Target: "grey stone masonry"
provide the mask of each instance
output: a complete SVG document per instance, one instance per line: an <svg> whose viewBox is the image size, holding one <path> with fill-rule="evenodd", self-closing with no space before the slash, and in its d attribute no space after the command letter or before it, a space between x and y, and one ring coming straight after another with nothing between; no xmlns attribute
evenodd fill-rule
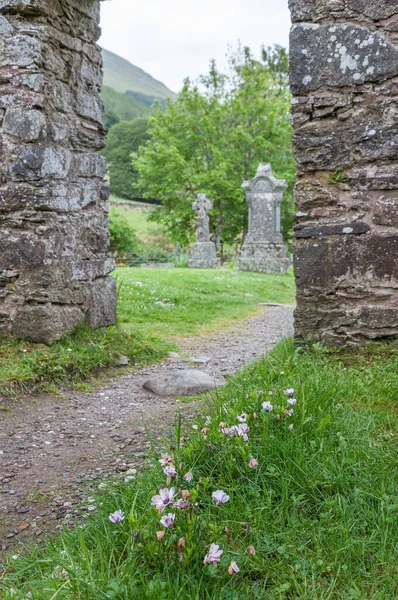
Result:
<svg viewBox="0 0 398 600"><path fill-rule="evenodd" d="M317 341L332 345L351 344L398 335L398 1L391 0L290 0L293 24L291 35L291 85L294 96L292 110L294 130L294 143L298 174L295 196L297 208L295 232L295 271L297 284L296 337L307 341Z"/></svg>
<svg viewBox="0 0 398 600"><path fill-rule="evenodd" d="M254 179L250 182L244 182L242 186L246 193L246 200L249 206L249 230L238 257L238 270L257 271L272 274L284 274L289 271L290 263L286 256L287 251L280 230L280 215L283 193L287 186L286 182L275 178L270 164L260 164Z"/></svg>
<svg viewBox="0 0 398 600"><path fill-rule="evenodd" d="M116 302L115 282L107 275L113 268L113 261L107 256L108 240L107 221L109 192L103 181L106 168L104 159L95 153L104 146L105 134L102 104L99 95L102 78L101 54L96 42L99 36L99 0L0 0L0 333L10 334L40 342L50 343L73 329L85 319L92 327L105 326L115 322Z"/></svg>
<svg viewBox="0 0 398 600"><path fill-rule="evenodd" d="M210 240L209 225L209 214L213 207L213 202L204 194L198 194L195 202L193 203L192 208L198 215L198 227L197 236L198 242L193 245L189 265L190 268L215 268L220 266L220 261L217 257L215 244Z"/></svg>

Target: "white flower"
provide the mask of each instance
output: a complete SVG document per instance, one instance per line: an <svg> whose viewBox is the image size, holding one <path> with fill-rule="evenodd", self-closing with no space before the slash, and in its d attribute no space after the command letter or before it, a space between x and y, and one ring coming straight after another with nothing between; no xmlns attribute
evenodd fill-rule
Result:
<svg viewBox="0 0 398 600"><path fill-rule="evenodd" d="M264 402L263 402L262 406L265 411L270 412L273 410L273 405L268 401Z"/></svg>
<svg viewBox="0 0 398 600"><path fill-rule="evenodd" d="M228 502L230 498L222 489L212 493L212 498L216 503L217 506L221 506L220 505Z"/></svg>
<svg viewBox="0 0 398 600"><path fill-rule="evenodd" d="M161 488L159 495L152 496L151 503L154 507L155 505L160 515L167 506L174 501L175 492L175 488L167 489L169 488Z"/></svg>
<svg viewBox="0 0 398 600"><path fill-rule="evenodd" d="M173 526L174 524L175 519L175 515L171 513L169 513L161 518L160 521L160 522L164 527L169 528Z"/></svg>
<svg viewBox="0 0 398 600"><path fill-rule="evenodd" d="M206 555L204 559L204 564L206 565L212 563L218 563L220 560L220 558L223 553L223 551L219 549L219 546L215 544L211 544L209 551Z"/></svg>

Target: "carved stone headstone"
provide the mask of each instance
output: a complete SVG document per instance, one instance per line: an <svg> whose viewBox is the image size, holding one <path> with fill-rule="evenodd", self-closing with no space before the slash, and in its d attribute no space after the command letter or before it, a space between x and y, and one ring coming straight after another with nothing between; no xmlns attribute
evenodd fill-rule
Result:
<svg viewBox="0 0 398 600"><path fill-rule="evenodd" d="M2 0L0 6L0 331L40 342L53 342L85 320L93 327L104 326L114 323L116 316L116 296L115 281L106 275L114 268L113 260L107 257L109 235L107 230L109 189L104 185L105 160L96 153L106 143L102 103L99 95L102 81L102 66L100 50L96 43L99 33L99 0Z"/></svg>
<svg viewBox="0 0 398 600"><path fill-rule="evenodd" d="M213 207L213 202L204 194L198 194L195 202L193 203L192 208L198 215L198 227L197 236L198 242L193 245L192 249L191 258L189 261L189 268L215 268L220 266L220 261L217 257L215 244L210 240L209 225L209 213Z"/></svg>
<svg viewBox="0 0 398 600"><path fill-rule="evenodd" d="M238 269L241 270L262 272L270 274L284 274L289 271L290 263L286 256L286 250L280 230L280 210L284 190L287 186L286 182L275 178L270 164L260 164L254 179L250 182L244 182L242 187L246 192L246 200L249 206L249 230L238 258Z"/></svg>
<svg viewBox="0 0 398 600"><path fill-rule="evenodd" d="M398 2L394 0L290 0L293 23L290 48L291 84L294 97L292 106L295 154L297 165L295 247L294 251L297 292L295 330L297 339L340 345L398 335L398 126L396 101L398 92Z"/></svg>

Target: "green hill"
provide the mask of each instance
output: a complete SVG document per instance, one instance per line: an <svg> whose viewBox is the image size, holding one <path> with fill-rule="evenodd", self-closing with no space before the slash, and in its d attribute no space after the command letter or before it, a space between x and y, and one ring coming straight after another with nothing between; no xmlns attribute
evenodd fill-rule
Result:
<svg viewBox="0 0 398 600"><path fill-rule="evenodd" d="M117 55L107 50L103 49L102 51L104 67L104 85L113 89L123 94L127 92L132 92L161 99L176 99L176 94L170 90L162 83L154 78L143 70L135 66L128 61Z"/></svg>
<svg viewBox="0 0 398 600"><path fill-rule="evenodd" d="M106 123L108 128L118 121L131 121L137 118L149 116L152 107L146 103L141 101L130 95L120 93L109 87L104 86L101 92L101 96L105 106Z"/></svg>

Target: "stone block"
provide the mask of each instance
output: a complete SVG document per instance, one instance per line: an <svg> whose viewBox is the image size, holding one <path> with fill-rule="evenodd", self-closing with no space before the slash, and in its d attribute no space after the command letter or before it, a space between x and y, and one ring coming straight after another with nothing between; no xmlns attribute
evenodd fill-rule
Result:
<svg viewBox="0 0 398 600"><path fill-rule="evenodd" d="M283 244L263 243L254 243L244 244L238 256L237 266L239 270L258 272L269 274L287 274L290 270L290 261L286 256L286 249Z"/></svg>
<svg viewBox="0 0 398 600"><path fill-rule="evenodd" d="M291 85L294 94L303 95L329 85L335 87L356 86L370 82L381 82L398 75L398 49L380 33L362 26L338 23L329 25L321 25L317 23L299 23L292 27L290 44L291 48Z"/></svg>
<svg viewBox="0 0 398 600"><path fill-rule="evenodd" d="M40 138L45 135L46 127L46 118L42 112L35 110L27 110L19 109L7 109L3 123L3 129L4 133L15 137L22 141L29 142L36 141Z"/></svg>
<svg viewBox="0 0 398 600"><path fill-rule="evenodd" d="M83 321L84 317L83 311L76 307L61 306L48 304L38 305L31 305L27 304L19 309L16 314L13 327L13 332L18 338L27 339L36 342L50 344L62 338L65 334L73 331L79 323Z"/></svg>
<svg viewBox="0 0 398 600"><path fill-rule="evenodd" d="M116 320L116 306L117 302L116 295L116 282L113 278L109 277L96 280L91 284L91 298L89 308L86 317L86 319L89 325L94 328L105 327L115 324Z"/></svg>
<svg viewBox="0 0 398 600"><path fill-rule="evenodd" d="M216 268L221 266L221 262L217 257L215 244L210 241L208 242L199 242L195 243L192 247L191 253L191 257L189 261L189 268Z"/></svg>

